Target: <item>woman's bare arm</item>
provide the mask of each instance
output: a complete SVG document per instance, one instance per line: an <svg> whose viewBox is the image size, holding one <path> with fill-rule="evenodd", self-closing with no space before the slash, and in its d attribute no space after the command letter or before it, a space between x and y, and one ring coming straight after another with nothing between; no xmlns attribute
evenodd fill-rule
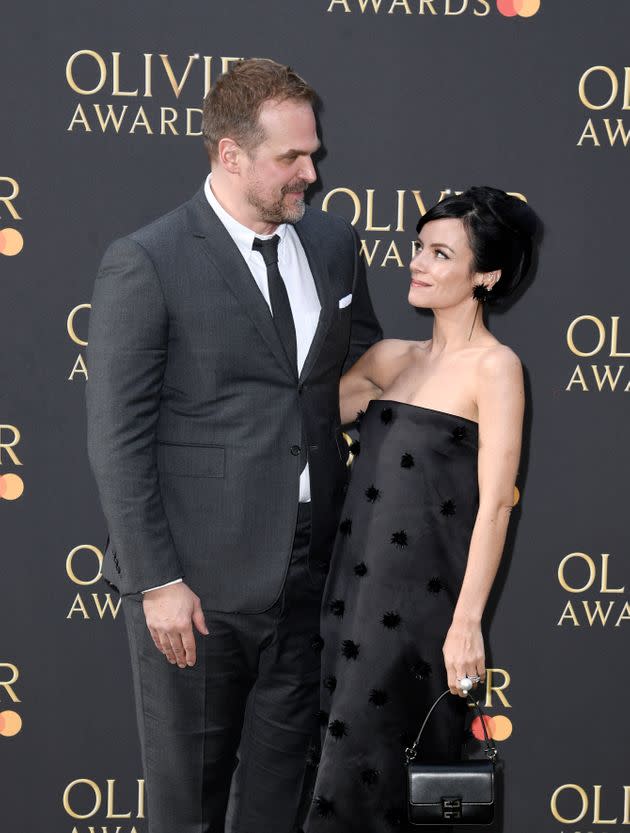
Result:
<svg viewBox="0 0 630 833"><path fill-rule="evenodd" d="M479 414L479 446L478 459L479 507L472 535L464 579L455 609L452 623L443 647L449 687L453 693L460 693L456 680L470 674L485 675L485 654L481 629L481 621L503 552L513 500L515 483L520 457L524 400L522 367L518 358L508 347L500 346L489 351L480 361L477 382L477 402Z"/></svg>
<svg viewBox="0 0 630 833"><path fill-rule="evenodd" d="M405 340L386 339L378 342L365 352L357 362L342 377L340 383L340 408L342 425L355 421L358 411L364 411L371 399L379 398L383 392L400 373L405 364L405 360L413 343Z"/></svg>

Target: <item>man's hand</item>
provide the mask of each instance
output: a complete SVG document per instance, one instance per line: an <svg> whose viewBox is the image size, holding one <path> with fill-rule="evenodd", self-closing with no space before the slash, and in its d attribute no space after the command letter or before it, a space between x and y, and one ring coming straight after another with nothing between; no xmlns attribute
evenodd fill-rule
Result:
<svg viewBox="0 0 630 833"><path fill-rule="evenodd" d="M196 647L192 624L205 636L209 635L199 598L184 582L169 586L147 591L143 597L143 607L147 625L156 646L160 652L164 654L169 662L183 668L194 665L196 661Z"/></svg>

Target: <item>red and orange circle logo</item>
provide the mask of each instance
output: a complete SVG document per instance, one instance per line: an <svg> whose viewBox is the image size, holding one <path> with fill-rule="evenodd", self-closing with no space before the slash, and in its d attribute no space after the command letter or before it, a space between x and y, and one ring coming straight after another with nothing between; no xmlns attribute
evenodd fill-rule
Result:
<svg viewBox="0 0 630 833"><path fill-rule="evenodd" d="M518 16L526 18L534 16L539 11L541 4L541 0L497 0L497 7L499 12L506 17L513 17Z"/></svg>

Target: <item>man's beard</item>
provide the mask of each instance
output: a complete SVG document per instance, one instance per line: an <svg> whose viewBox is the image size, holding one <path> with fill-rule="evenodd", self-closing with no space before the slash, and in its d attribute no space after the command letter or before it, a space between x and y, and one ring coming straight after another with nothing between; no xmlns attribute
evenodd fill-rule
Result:
<svg viewBox="0 0 630 833"><path fill-rule="evenodd" d="M309 183L303 180L296 180L281 188L281 198L274 202L268 203L261 198L257 182L252 183L247 192L247 198L250 205L257 209L260 221L278 225L284 223L297 223L305 214L305 203L303 198L289 207L283 200L286 194L294 192L305 192Z"/></svg>

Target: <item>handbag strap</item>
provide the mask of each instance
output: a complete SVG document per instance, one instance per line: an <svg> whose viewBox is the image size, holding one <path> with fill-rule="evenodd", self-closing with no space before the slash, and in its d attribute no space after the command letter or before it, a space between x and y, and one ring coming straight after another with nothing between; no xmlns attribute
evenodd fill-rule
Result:
<svg viewBox="0 0 630 833"><path fill-rule="evenodd" d="M450 689L446 689L435 701L429 710L424 720L416 738L412 746L405 749L405 756L407 764L411 763L416 757L421 737L432 713L441 700L450 693ZM498 752L493 740L488 735L484 719L485 715L478 701L469 693L467 693L467 699L471 702L478 713L480 720L486 744L485 753L490 760L494 761L497 756Z"/></svg>

